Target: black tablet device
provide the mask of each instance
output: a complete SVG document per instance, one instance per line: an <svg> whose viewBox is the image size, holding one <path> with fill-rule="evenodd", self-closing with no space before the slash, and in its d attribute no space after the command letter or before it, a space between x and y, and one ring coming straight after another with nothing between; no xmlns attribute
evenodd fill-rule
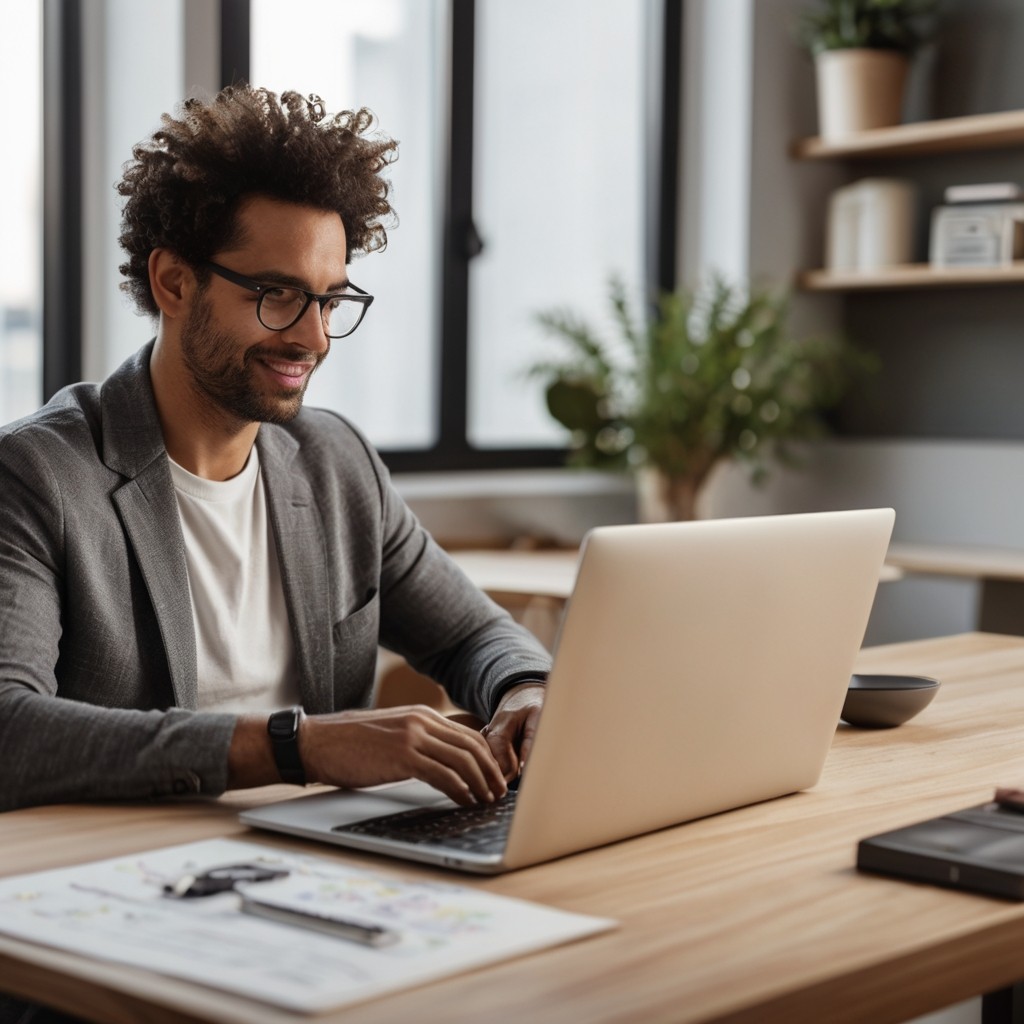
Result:
<svg viewBox="0 0 1024 1024"><path fill-rule="evenodd" d="M857 867L862 870L1024 901L1024 814L993 802L976 806L866 838L858 842Z"/></svg>

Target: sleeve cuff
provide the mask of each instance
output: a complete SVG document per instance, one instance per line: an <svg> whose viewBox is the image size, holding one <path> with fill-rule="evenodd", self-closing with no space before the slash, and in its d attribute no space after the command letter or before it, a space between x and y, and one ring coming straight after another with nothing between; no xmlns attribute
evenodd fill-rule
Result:
<svg viewBox="0 0 1024 1024"><path fill-rule="evenodd" d="M495 691L494 706L495 708L507 691L513 687L527 683L545 685L548 677L547 672L525 671L508 676L498 684Z"/></svg>

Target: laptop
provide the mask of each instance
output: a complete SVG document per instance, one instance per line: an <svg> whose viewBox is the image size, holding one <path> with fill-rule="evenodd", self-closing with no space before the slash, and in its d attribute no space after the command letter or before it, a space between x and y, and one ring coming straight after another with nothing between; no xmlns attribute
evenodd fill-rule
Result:
<svg viewBox="0 0 1024 1024"><path fill-rule="evenodd" d="M891 508L595 528L585 537L572 596L564 614L533 751L515 789L494 806L462 809L418 780L361 791L337 790L251 809L239 816L245 825L486 875L513 870L811 787L817 783L830 747L869 615L895 517Z"/></svg>

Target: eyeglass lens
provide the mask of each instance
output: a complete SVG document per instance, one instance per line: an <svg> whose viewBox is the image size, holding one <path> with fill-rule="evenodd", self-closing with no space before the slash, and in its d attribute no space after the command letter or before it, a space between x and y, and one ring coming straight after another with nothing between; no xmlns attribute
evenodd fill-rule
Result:
<svg viewBox="0 0 1024 1024"><path fill-rule="evenodd" d="M260 320L267 329L280 330L288 328L303 314L307 296L296 288L276 287L262 294L257 311ZM365 303L340 297L336 297L325 303L322 309L322 317L327 336L334 338L342 337L352 332L358 325L365 311Z"/></svg>

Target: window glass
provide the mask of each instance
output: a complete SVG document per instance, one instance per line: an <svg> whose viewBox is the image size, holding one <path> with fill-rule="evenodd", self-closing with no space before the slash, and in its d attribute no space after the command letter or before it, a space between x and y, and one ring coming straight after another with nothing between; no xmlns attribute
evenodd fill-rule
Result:
<svg viewBox="0 0 1024 1024"><path fill-rule="evenodd" d="M367 106L378 118L380 130L400 141L400 157L386 173L392 183L391 198L401 225L390 232L387 250L355 259L349 271L353 282L376 297L357 333L333 344L332 352L311 381L306 403L338 410L356 421L381 448L422 449L434 444L437 431L437 357L440 281L440 211L439 142L445 118L444 92L439 88L445 5L412 0L252 0L250 81L278 93L287 90L320 94L330 112Z"/></svg>
<svg viewBox="0 0 1024 1024"><path fill-rule="evenodd" d="M3 30L0 34L0 89L7 100L7 140L0 165L0 277L0 423L5 423L38 409L42 398L42 340L41 307L42 283L41 105L42 89L41 3L5 4Z"/></svg>
<svg viewBox="0 0 1024 1024"><path fill-rule="evenodd" d="M162 113L175 110L185 96L183 0L106 0L86 14L85 101L83 105L83 137L89 140L84 153L85 200L82 208L85 245L83 273L85 328L83 375L86 380L102 380L156 333L153 320L139 316L120 286L122 277L118 268L126 257L119 245L122 200L115 188L135 144L158 130Z"/></svg>
<svg viewBox="0 0 1024 1024"><path fill-rule="evenodd" d="M485 2L476 5L474 215L485 249L471 264L469 434L477 447L528 447L565 444L565 433L547 414L540 385L524 378L524 368L552 352L551 343L532 322L537 312L554 308L571 309L599 328L608 324L608 282L616 274L633 290L643 280L645 80L643 55L647 4L617 0L517 0L513 3Z"/></svg>

